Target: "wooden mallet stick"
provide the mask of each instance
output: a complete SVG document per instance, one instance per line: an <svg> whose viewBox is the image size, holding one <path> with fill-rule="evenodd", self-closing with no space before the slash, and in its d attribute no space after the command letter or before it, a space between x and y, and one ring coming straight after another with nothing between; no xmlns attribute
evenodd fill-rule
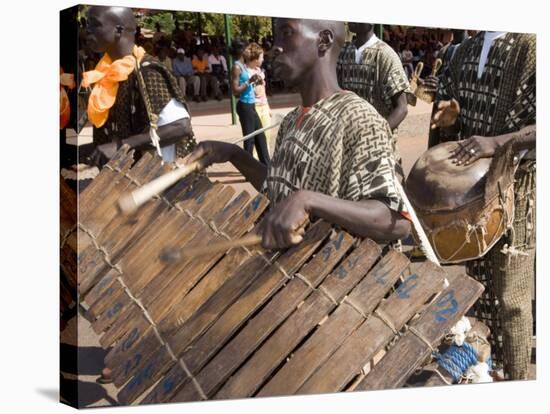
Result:
<svg viewBox="0 0 550 414"><path fill-rule="evenodd" d="M149 200L162 192L174 184L188 175L198 170L200 166L199 161L196 161L190 164L179 166L173 170L153 180L139 188L131 192L125 194L119 199L118 203L121 211L125 214L132 214L142 205Z"/></svg>
<svg viewBox="0 0 550 414"><path fill-rule="evenodd" d="M228 240L210 244L187 248L183 248L167 247L162 250L160 254L160 259L164 262L169 263L173 263L185 258L192 258L209 254L211 255L239 247L246 247L259 245L262 241L262 236L254 233L252 233L241 238L233 240Z"/></svg>
<svg viewBox="0 0 550 414"><path fill-rule="evenodd" d="M251 233L238 239L232 240L226 240L205 245L181 248L175 247L165 247L160 254L160 258L163 262L170 263L176 262L183 258L192 258L210 254L214 254L235 248L242 247L256 246L262 244L262 236L256 233ZM294 231L291 236L291 244L297 244L302 241L305 233L305 228L310 219L306 219L299 228Z"/></svg>

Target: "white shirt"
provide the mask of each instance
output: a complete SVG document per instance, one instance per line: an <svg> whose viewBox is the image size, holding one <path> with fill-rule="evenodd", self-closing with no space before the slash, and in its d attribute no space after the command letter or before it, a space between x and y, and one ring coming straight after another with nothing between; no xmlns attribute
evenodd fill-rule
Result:
<svg viewBox="0 0 550 414"><path fill-rule="evenodd" d="M179 102L173 97L168 103L162 110L159 115L157 124L159 127L176 121L182 119L189 118L189 114L184 105ZM164 161L174 161L176 158L176 144L166 146L162 147L161 148L162 157Z"/></svg>
<svg viewBox="0 0 550 414"><path fill-rule="evenodd" d="M227 72L227 65L225 57L221 55L217 58L212 54L208 57L209 70L212 71L212 65L217 65L221 64L223 68L224 71Z"/></svg>
<svg viewBox="0 0 550 414"><path fill-rule="evenodd" d="M490 49L494 40L504 36L506 32L489 31L484 33L484 39L479 63L477 76L479 80L483 73L486 63Z"/></svg>
<svg viewBox="0 0 550 414"><path fill-rule="evenodd" d="M375 34L373 34L370 39L357 49L356 48L355 56L355 60L356 64L360 64L362 59L362 55L365 49L372 46L377 42L379 41Z"/></svg>

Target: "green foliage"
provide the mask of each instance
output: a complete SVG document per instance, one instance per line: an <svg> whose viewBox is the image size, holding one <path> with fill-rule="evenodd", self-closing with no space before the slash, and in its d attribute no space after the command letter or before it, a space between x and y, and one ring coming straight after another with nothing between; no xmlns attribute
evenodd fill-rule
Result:
<svg viewBox="0 0 550 414"><path fill-rule="evenodd" d="M155 27L156 23L160 23L162 32L171 33L175 28L175 22L178 21L180 29L183 29L185 24L189 24L194 33L199 31L199 14L202 32L212 36L222 36L224 33L224 15L219 13L205 13L178 11L162 11L148 10L140 20L140 25L148 29L155 31ZM232 31L233 36L237 36L247 38L256 37L260 38L271 33L271 17L265 17L234 15L236 16L231 16L233 24Z"/></svg>

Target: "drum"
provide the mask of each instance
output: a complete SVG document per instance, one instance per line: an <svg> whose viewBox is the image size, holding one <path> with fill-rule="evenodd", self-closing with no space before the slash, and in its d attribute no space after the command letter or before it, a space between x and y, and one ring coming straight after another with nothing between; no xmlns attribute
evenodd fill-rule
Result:
<svg viewBox="0 0 550 414"><path fill-rule="evenodd" d="M404 366L411 374L423 361L418 350L437 345L448 331L473 303L482 291L482 285L465 275L458 275L447 288L443 269L428 261L412 265L402 253L381 246L369 239L359 239L322 221L310 224L301 243L285 251L267 251L258 246L240 247L214 254L189 257L170 263L164 261L162 253L167 246L188 247L207 246L222 240L233 240L253 232L268 206L268 200L261 194L253 196L199 175L188 176L143 205L130 217L119 214L117 201L126 194L175 168L146 153L135 165L127 147L123 147L81 195L79 216L78 287L79 298L103 347L109 350L104 363L111 370L120 405L277 395L300 394L353 390L368 374L368 367L380 361L403 367L402 354L385 359L384 355L389 346L401 342L402 331L408 331L405 353L414 358ZM392 387L401 386L406 377L395 371L384 379Z"/></svg>
<svg viewBox="0 0 550 414"><path fill-rule="evenodd" d="M482 158L467 166L454 164L450 159L451 153L459 144L455 142L446 142L433 147L424 153L414 165L406 181L406 192L414 208L438 258L443 263L458 263L482 257L500 238L513 221L514 196L513 187L514 162L511 143L500 148L493 158Z"/></svg>

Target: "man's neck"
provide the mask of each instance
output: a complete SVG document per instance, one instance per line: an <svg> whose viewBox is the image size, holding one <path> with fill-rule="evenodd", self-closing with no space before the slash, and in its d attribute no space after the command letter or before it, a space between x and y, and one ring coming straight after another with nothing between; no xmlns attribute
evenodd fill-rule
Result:
<svg viewBox="0 0 550 414"><path fill-rule="evenodd" d="M302 99L302 106L309 107L313 105L317 102L328 97L341 90L341 89L338 85L337 79L335 71L328 68L319 68L319 70L313 70L302 79L298 88Z"/></svg>
<svg viewBox="0 0 550 414"><path fill-rule="evenodd" d="M118 44L107 50L107 53L112 60L114 61L120 59L124 57L132 54L134 45L133 43L122 43L122 42Z"/></svg>
<svg viewBox="0 0 550 414"><path fill-rule="evenodd" d="M355 46L358 48L365 44L365 43L369 41L374 34L372 30L368 32L358 33L356 34L356 38L354 42Z"/></svg>

